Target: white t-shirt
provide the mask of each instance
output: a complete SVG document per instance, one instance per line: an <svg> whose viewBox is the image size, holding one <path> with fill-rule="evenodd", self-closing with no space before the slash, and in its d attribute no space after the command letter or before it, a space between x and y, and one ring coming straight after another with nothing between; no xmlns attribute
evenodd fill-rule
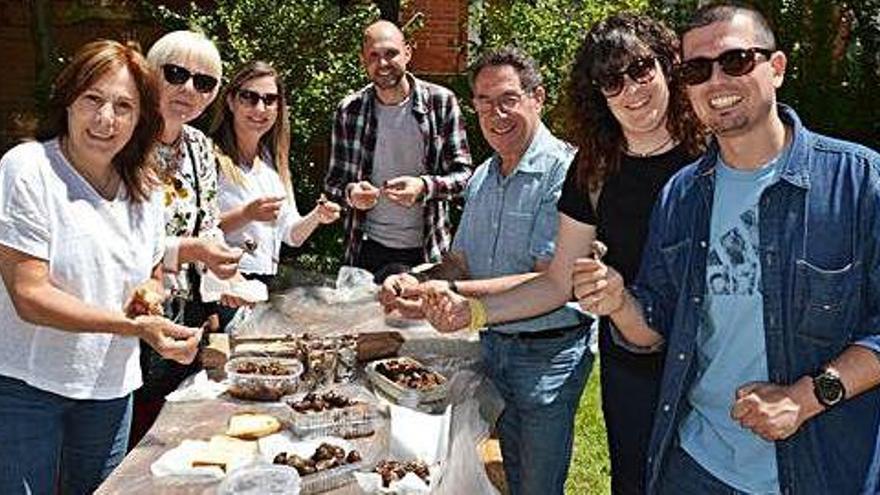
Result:
<svg viewBox="0 0 880 495"><path fill-rule="evenodd" d="M239 263L239 269L242 273L275 275L278 267L277 259L283 242L290 243L290 233L302 220L292 194L282 207L278 219L273 222L249 222L239 229L224 234L228 245L241 247L247 237L257 242L257 248L253 254L245 252ZM262 197L271 196L288 196L279 175L273 167L262 160L257 159L252 167L238 167L245 179L245 186L237 185L221 173L219 179L219 205L222 213Z"/></svg>
<svg viewBox="0 0 880 495"><path fill-rule="evenodd" d="M31 142L14 147L0 161L0 244L47 261L53 285L93 306L120 311L133 288L148 279L163 253L164 221L160 194L155 194L151 201L139 204L129 201L123 185L116 199L109 201L103 198L76 171L61 154L57 139L45 143ZM0 375L20 379L34 387L74 399L109 399L123 397L141 385L138 338L113 334L69 332L31 324L20 319L12 304L5 284L0 284Z"/></svg>

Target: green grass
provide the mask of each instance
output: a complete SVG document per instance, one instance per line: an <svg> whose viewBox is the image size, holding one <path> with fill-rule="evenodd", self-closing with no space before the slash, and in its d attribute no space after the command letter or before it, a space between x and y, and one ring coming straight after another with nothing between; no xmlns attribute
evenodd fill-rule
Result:
<svg viewBox="0 0 880 495"><path fill-rule="evenodd" d="M575 431L574 448L565 492L569 495L597 495L610 493L610 468L604 423L601 407L598 362L595 362L586 388L581 398L579 407L575 422Z"/></svg>

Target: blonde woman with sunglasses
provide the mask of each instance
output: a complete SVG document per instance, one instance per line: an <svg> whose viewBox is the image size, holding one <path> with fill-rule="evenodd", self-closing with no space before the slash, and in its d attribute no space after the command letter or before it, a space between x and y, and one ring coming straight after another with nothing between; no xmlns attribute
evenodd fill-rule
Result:
<svg viewBox="0 0 880 495"><path fill-rule="evenodd" d="M218 99L210 133L215 142L219 169L219 202L221 210L220 225L230 245L243 247L245 252L240 261L240 270L245 277L269 283L278 270L278 257L282 242L295 246L301 245L320 225L334 222L340 215L340 206L323 198L305 217L299 214L293 193L288 162L290 141L289 122L283 84L276 70L266 62L252 60L237 71ZM221 321L231 317L230 312L221 312Z"/></svg>
<svg viewBox="0 0 880 495"><path fill-rule="evenodd" d="M211 142L202 132L187 124L200 116L216 97L222 72L222 63L217 47L202 34L188 31L175 31L162 36L150 48L146 58L158 78L160 111L165 124L156 147L157 170L164 189L166 247L163 261L166 273L165 284L171 295L166 304L165 311L168 317L190 326L201 327L217 310L218 304L202 302L199 289L201 272L206 269L225 279L235 275L242 251L225 246L219 224L216 169ZM135 394L135 414L131 440L136 441L146 432L161 408L164 396L174 390L185 377L197 370L197 366L181 366L162 358L142 345L141 363L144 376L144 386ZM242 302L235 298L225 297L221 301L232 306Z"/></svg>

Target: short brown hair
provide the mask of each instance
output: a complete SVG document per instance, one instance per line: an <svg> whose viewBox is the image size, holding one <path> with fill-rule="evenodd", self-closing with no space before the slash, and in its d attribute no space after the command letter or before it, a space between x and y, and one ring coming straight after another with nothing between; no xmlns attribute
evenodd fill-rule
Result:
<svg viewBox="0 0 880 495"><path fill-rule="evenodd" d="M47 118L37 136L41 140L66 137L69 131L68 126L67 108L84 92L100 78L112 71L124 67L131 74L138 92L140 113L132 136L123 148L112 158L112 163L134 201L144 201L155 184L152 150L163 129L163 120L159 108L158 86L154 73L134 43L124 44L110 40L98 40L82 46L55 79L49 101Z"/></svg>

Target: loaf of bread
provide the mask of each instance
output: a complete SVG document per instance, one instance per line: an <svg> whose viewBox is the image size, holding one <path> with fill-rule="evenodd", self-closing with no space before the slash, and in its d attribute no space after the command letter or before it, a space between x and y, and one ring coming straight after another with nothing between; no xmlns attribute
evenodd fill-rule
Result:
<svg viewBox="0 0 880 495"><path fill-rule="evenodd" d="M143 315L149 315L160 316L164 314L163 306L164 296L160 293L143 286L136 289L132 296L126 309L126 315L131 318Z"/></svg>
<svg viewBox="0 0 880 495"><path fill-rule="evenodd" d="M256 442L243 440L224 435L215 435L210 440L206 449L193 458L192 463L192 467L209 466L215 466L219 467L225 471L229 470L231 466L247 462L257 454L258 447Z"/></svg>
<svg viewBox="0 0 880 495"><path fill-rule="evenodd" d="M226 434L232 437L248 440L255 440L280 431L282 427L281 422L273 416L259 413L239 413L230 417Z"/></svg>

